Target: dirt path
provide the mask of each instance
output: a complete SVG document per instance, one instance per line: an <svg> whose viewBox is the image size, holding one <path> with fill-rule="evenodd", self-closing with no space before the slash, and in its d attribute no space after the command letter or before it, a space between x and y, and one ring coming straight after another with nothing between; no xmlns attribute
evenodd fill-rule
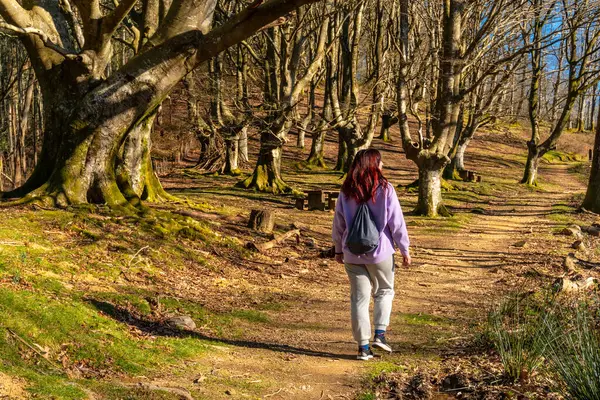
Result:
<svg viewBox="0 0 600 400"><path fill-rule="evenodd" d="M556 224L548 218L555 204L568 201L572 194L583 191L584 185L569 173L566 165L545 166L542 172L549 188L562 186L561 190L532 191L514 184L514 190L497 192L479 198L479 213L461 213L469 221L458 228L435 230L427 220L407 216L412 242L414 265L411 269L398 268L396 276L396 295L389 337L396 352L366 363L354 361L355 345L350 334L347 280L342 266L312 257L304 257L303 271L293 275L272 273L264 285L279 286L290 291L293 304L283 310L269 312L272 323L264 325L249 325L244 329L243 340L217 349L203 361L210 364L209 384L197 390L208 398L243 398L306 399L353 398L360 389L365 376L386 368L412 368L421 361L437 359L442 351L452 347L472 334L473 322L481 320L495 299L514 285L514 267L520 270L548 258L548 250L539 247ZM318 245L326 247L332 216L325 212L306 213L291 209L288 204L271 204L289 221L309 221L319 233L314 234ZM258 199L241 200L233 195L216 194L208 190L200 193L204 200L229 204L233 201L247 203L244 207L256 206ZM392 165L390 169L393 178L406 180L405 165ZM493 179L495 166L482 172L491 174L483 179ZM520 170L516 169L509 179L514 183ZM236 389L227 389L223 384L225 378ZM405 210L414 196L406 195ZM211 375L217 378L211 386Z"/></svg>

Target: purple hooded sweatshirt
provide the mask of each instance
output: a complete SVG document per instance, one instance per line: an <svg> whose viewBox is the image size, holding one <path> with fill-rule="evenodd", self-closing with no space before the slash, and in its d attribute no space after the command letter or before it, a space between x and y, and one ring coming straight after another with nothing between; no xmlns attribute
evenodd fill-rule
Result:
<svg viewBox="0 0 600 400"><path fill-rule="evenodd" d="M380 234L379 244L376 250L370 253L356 255L349 251L346 245L347 236L358 207L357 201L347 197L344 193L340 193L336 206L332 235L335 246L335 253L344 253L344 262L351 264L374 264L382 262L390 258L394 253L394 242L404 256L409 254L409 240L406 226L398 198L392 185L388 183L386 190L379 188L374 198L367 203Z"/></svg>

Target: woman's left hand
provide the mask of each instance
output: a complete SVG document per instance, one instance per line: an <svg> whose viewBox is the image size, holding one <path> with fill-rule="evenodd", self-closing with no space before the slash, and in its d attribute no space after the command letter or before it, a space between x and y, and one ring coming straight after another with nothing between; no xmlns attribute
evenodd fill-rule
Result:
<svg viewBox="0 0 600 400"><path fill-rule="evenodd" d="M336 254L335 257L335 261L340 264L344 264L343 254Z"/></svg>

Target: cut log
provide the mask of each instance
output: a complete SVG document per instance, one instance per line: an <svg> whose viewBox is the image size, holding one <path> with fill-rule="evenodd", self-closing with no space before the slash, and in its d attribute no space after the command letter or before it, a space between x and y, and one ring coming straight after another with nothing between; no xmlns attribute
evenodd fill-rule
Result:
<svg viewBox="0 0 600 400"><path fill-rule="evenodd" d="M300 239L300 229L294 229L283 234L268 242L264 243L256 244L250 241L247 245L248 248L254 251L263 252L276 246L282 243L286 240L292 237L296 236L296 242L299 243Z"/></svg>
<svg viewBox="0 0 600 400"><path fill-rule="evenodd" d="M337 198L329 198L328 203L328 209L331 210L335 210L337 201Z"/></svg>
<svg viewBox="0 0 600 400"><path fill-rule="evenodd" d="M600 236L600 227L597 226L597 224L593 224L590 226L581 226L579 227L581 231L591 235L594 236Z"/></svg>
<svg viewBox="0 0 600 400"><path fill-rule="evenodd" d="M299 210L304 210L304 208L306 200L303 198L296 198L295 201L295 208Z"/></svg>
<svg viewBox="0 0 600 400"><path fill-rule="evenodd" d="M308 191L308 209L311 210L324 210L325 206L324 197L324 192L321 190L316 190L314 191Z"/></svg>
<svg viewBox="0 0 600 400"><path fill-rule="evenodd" d="M275 220L273 211L267 210L252 210L249 218L248 227L257 231L268 233L272 232L274 225Z"/></svg>
<svg viewBox="0 0 600 400"><path fill-rule="evenodd" d="M588 290L596 287L598 281L594 278L590 277L584 281L578 282L573 281L567 278L560 278L555 282L555 286L559 292L575 292L584 290Z"/></svg>

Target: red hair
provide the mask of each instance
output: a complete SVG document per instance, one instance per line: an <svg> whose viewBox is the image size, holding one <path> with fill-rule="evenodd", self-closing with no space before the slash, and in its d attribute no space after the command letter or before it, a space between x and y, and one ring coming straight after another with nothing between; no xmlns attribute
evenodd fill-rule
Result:
<svg viewBox="0 0 600 400"><path fill-rule="evenodd" d="M375 149L360 150L356 155L344 182L341 190L347 197L352 198L360 204L374 199L377 191L381 186L384 190L387 188L388 181L383 175L380 168L381 159L381 155L379 151Z"/></svg>

